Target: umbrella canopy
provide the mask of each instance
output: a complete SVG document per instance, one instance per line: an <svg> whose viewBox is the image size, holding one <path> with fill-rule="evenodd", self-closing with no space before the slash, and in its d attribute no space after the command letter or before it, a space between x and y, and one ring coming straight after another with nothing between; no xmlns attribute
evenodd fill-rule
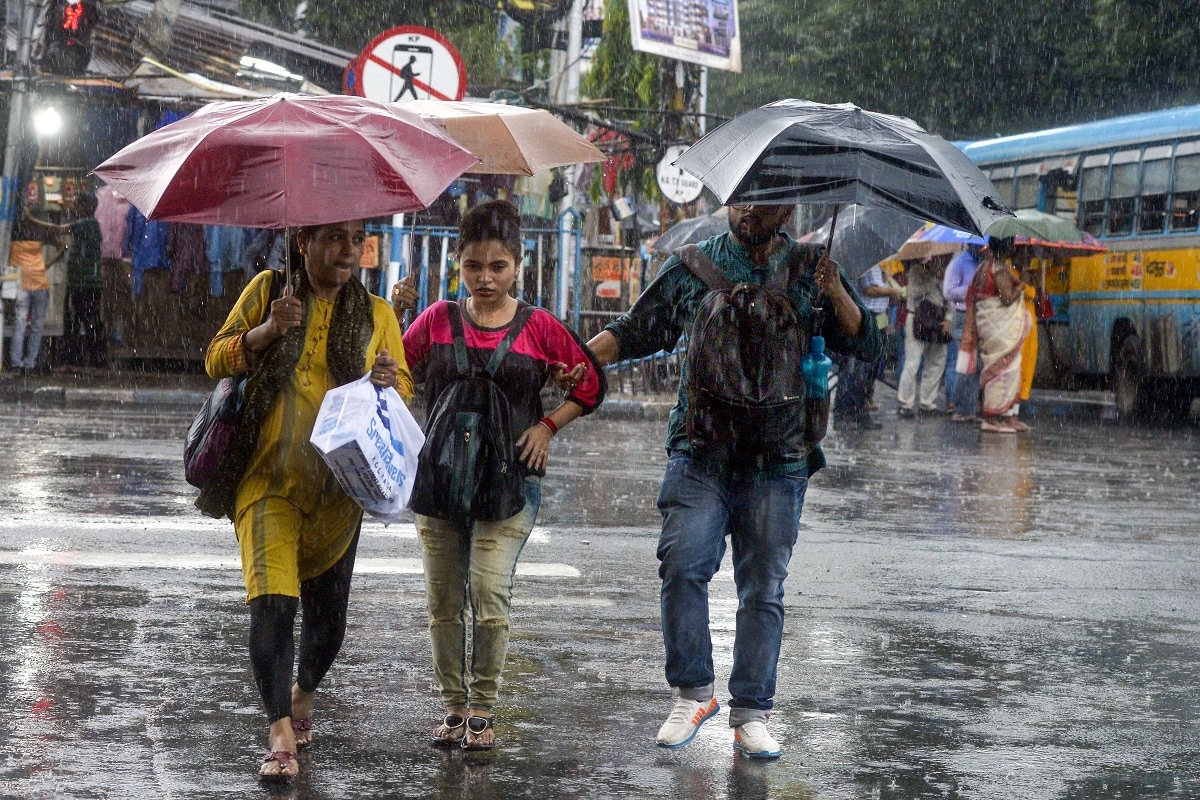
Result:
<svg viewBox="0 0 1200 800"><path fill-rule="evenodd" d="M532 175L538 171L570 164L604 161L605 155L584 137L545 110L482 102L423 100L414 100L398 105L403 109L437 120L455 140L481 159L480 163L468 169L468 173Z"/></svg>
<svg viewBox="0 0 1200 800"><path fill-rule="evenodd" d="M819 203L850 204L886 208L915 217L978 233L1010 213L985 175L956 147L905 118L865 111L851 104L828 105L791 99L778 101L735 117L703 137L673 163L700 178L724 203L767 204Z"/></svg>
<svg viewBox="0 0 1200 800"><path fill-rule="evenodd" d="M653 250L660 253L670 253L688 244L698 243L714 236L729 232L728 211L723 207L713 213L680 221L666 230L653 245Z"/></svg>
<svg viewBox="0 0 1200 800"><path fill-rule="evenodd" d="M986 245L987 239L967 232L932 223L927 224L907 239L896 252L884 259L903 261L923 259L939 255L956 253L964 249L969 244Z"/></svg>
<svg viewBox="0 0 1200 800"><path fill-rule="evenodd" d="M1001 220L986 229L990 238L1014 238L1016 245L1036 247L1048 255L1063 256L1088 255L1108 250L1091 235L1081 230L1070 221L1059 216L1030 209L1016 211L1013 217Z"/></svg>
<svg viewBox="0 0 1200 800"><path fill-rule="evenodd" d="M280 94L257 101L213 103L124 147L94 171L150 219L229 226L282 228L368 218L424 208L478 159L454 141L441 127L399 107L355 97Z"/></svg>
<svg viewBox="0 0 1200 800"><path fill-rule="evenodd" d="M811 241L829 244L829 250L836 254L836 259L851 279L855 279L874 265L888 257L920 221L908 215L881 208L864 207L854 204L842 210L833 234L833 241L829 242L829 231L833 224L831 220L815 231Z"/></svg>

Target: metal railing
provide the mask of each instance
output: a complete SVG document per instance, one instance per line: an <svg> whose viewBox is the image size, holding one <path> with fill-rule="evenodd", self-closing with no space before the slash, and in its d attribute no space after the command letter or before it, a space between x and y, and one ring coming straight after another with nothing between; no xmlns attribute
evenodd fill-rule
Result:
<svg viewBox="0 0 1200 800"><path fill-rule="evenodd" d="M569 209L558 216L553 227L529 227L521 229L524 254L517 288L519 295L534 305L548 309L577 329L581 318L579 266L581 262L582 241L578 233L578 214ZM368 232L387 236L386 251L390 253L390 268L379 269L377 276L364 269L364 283L381 297L389 297L391 280L408 275L413 268L426 277L418 282L418 312L437 300L457 300L465 296L465 287L453 281L455 254L452 248L459 231L454 227L404 224L368 226Z"/></svg>

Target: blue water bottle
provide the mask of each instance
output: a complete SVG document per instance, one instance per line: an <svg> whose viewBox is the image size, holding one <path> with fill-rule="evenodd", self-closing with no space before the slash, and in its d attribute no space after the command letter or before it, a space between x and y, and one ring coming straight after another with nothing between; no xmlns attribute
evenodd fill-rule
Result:
<svg viewBox="0 0 1200 800"><path fill-rule="evenodd" d="M805 409L805 440L810 445L815 445L823 439L827 430L829 411L829 376L832 366L832 360L824 353L825 339L821 336L815 335L810 338L810 352L803 357L801 366L806 388Z"/></svg>

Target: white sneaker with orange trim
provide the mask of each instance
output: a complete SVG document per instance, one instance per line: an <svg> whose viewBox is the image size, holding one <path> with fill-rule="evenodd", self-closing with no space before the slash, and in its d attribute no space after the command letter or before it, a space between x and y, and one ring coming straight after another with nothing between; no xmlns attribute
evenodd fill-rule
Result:
<svg viewBox="0 0 1200 800"><path fill-rule="evenodd" d="M720 707L715 697L704 703L682 698L677 698L667 719L658 732L656 739L658 746L673 749L680 748L690 743L695 736L701 724L718 712Z"/></svg>
<svg viewBox="0 0 1200 800"><path fill-rule="evenodd" d="M733 748L751 758L778 758L781 754L781 748L779 743L769 732L764 721L753 720L735 728Z"/></svg>

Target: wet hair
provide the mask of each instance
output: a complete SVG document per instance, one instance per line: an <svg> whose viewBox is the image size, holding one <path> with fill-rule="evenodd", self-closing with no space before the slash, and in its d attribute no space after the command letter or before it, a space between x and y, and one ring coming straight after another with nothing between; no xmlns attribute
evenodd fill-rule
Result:
<svg viewBox="0 0 1200 800"><path fill-rule="evenodd" d="M520 213L515 205L505 200L494 200L480 204L469 211L460 221L457 250L460 254L467 245L495 240L501 241L517 263L521 260L522 248L520 230Z"/></svg>
<svg viewBox="0 0 1200 800"><path fill-rule="evenodd" d="M999 238L989 237L988 242L988 249L994 257L1001 258L1009 257L1016 254L1016 247L1014 238L1010 237L1006 238Z"/></svg>
<svg viewBox="0 0 1200 800"><path fill-rule="evenodd" d="M84 216L89 216L93 215L99 205L95 194L87 191L77 193L75 200L75 205Z"/></svg>

